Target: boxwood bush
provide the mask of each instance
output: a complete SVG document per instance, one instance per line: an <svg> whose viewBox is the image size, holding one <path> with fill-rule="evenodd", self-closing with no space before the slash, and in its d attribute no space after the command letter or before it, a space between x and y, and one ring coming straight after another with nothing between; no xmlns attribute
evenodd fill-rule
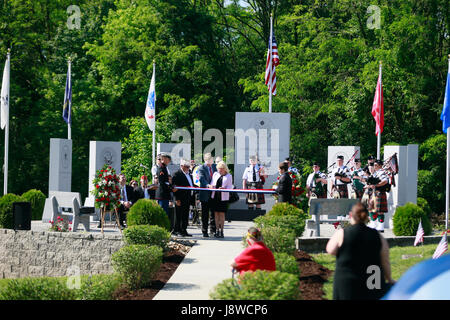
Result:
<svg viewBox="0 0 450 320"><path fill-rule="evenodd" d="M234 279L226 279L217 285L210 294L211 299L216 300L296 300L300 298L299 283L299 278L291 274L277 271L266 271L258 270L254 272L247 272L239 277L240 281L239 284Z"/></svg>
<svg viewBox="0 0 450 320"><path fill-rule="evenodd" d="M254 219L254 222L257 228L263 229L266 227L279 227L294 232L296 237L301 237L305 229L305 220L297 215L277 216L263 215L265 216L260 216Z"/></svg>
<svg viewBox="0 0 450 320"><path fill-rule="evenodd" d="M144 199L140 199L133 205L127 215L127 226L140 225L157 225L166 229L166 230L170 230L170 222L168 216L155 200Z"/></svg>
<svg viewBox="0 0 450 320"><path fill-rule="evenodd" d="M271 225L280 224L284 227L291 223L290 228L294 229L295 233L299 237L303 234L306 225L306 221L312 217L309 214L298 208L288 203L276 203L272 208L265 216L267 217L265 222ZM278 221L275 217L281 217Z"/></svg>
<svg viewBox="0 0 450 320"><path fill-rule="evenodd" d="M128 287L133 290L136 289L141 288L151 283L151 280L156 272L158 271L162 262L163 253L162 248L155 246L140 245L134 245L124 246L113 254L111 258L112 264L114 271L120 275Z"/></svg>
<svg viewBox="0 0 450 320"><path fill-rule="evenodd" d="M0 300L73 300L77 299L77 291L69 289L66 284L67 278L63 277L54 278L50 277L43 277L39 278L30 278L10 279L0 292Z"/></svg>
<svg viewBox="0 0 450 320"><path fill-rule="evenodd" d="M295 240L296 236L293 231L275 226L267 226L263 228L262 227L261 231L265 245L274 253L283 252L288 254L292 254L295 250Z"/></svg>
<svg viewBox="0 0 450 320"><path fill-rule="evenodd" d="M16 202L22 202L26 201L25 199L20 196L10 193L8 193L0 198L0 228L12 229L14 228L13 213L13 203Z"/></svg>
<svg viewBox="0 0 450 320"><path fill-rule="evenodd" d="M84 276L82 278L80 290L77 290L77 295L79 300L112 300L114 295L115 291L119 289L122 283L122 278L117 274L98 274L100 275Z"/></svg>
<svg viewBox="0 0 450 320"><path fill-rule="evenodd" d="M32 189L22 194L22 198L31 203L32 216L32 220L41 220L42 218L46 197L42 191L36 189Z"/></svg>
<svg viewBox="0 0 450 320"><path fill-rule="evenodd" d="M138 244L151 245L155 245L161 247L165 251L167 250L167 246L171 236L169 232L164 228L154 225L134 225L127 228L123 231L123 238L125 243L129 245Z"/></svg>
<svg viewBox="0 0 450 320"><path fill-rule="evenodd" d="M300 270L297 262L294 256L288 254L286 253L280 252L278 253L274 253L274 256L276 264L276 270L282 272L292 274L296 276L298 279L300 276Z"/></svg>
<svg viewBox="0 0 450 320"><path fill-rule="evenodd" d="M417 231L418 226L421 219L425 235L429 235L432 230L430 221L425 212L419 206L412 203L407 203L403 206L398 206L393 217L394 231L395 236L415 236Z"/></svg>

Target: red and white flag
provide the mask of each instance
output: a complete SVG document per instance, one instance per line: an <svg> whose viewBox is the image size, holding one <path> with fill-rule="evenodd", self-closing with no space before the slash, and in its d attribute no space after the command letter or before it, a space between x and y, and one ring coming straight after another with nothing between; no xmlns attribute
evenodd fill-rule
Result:
<svg viewBox="0 0 450 320"><path fill-rule="evenodd" d="M435 259L436 259L443 255L448 249L447 232L445 232L443 237L442 238L435 251L432 258Z"/></svg>
<svg viewBox="0 0 450 320"><path fill-rule="evenodd" d="M415 242L414 241L414 246L415 246L420 243L423 243L424 241L424 230L422 226L421 219L420 221L416 235Z"/></svg>
<svg viewBox="0 0 450 320"><path fill-rule="evenodd" d="M376 124L376 132L375 130L376 135L377 135L383 131L384 123L384 114L383 97L382 76L381 65L380 65L378 81L377 80L377 85L375 94L371 113L373 116L375 120Z"/></svg>
<svg viewBox="0 0 450 320"><path fill-rule="evenodd" d="M272 93L272 95L276 95L276 69L275 67L279 65L279 59L277 46L275 38L273 32L272 19L271 21L271 27L269 41L267 56L266 66L265 79L265 83L268 87L268 91Z"/></svg>

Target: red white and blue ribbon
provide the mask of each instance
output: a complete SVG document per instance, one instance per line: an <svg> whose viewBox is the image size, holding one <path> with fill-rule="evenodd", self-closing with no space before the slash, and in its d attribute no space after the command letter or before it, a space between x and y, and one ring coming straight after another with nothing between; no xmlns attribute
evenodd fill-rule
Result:
<svg viewBox="0 0 450 320"><path fill-rule="evenodd" d="M248 193L255 193L270 194L274 194L278 193L275 190L271 189L220 189L212 188L214 189L209 188L193 187L188 187L174 186L174 188L181 190L205 191L212 191L227 192Z"/></svg>

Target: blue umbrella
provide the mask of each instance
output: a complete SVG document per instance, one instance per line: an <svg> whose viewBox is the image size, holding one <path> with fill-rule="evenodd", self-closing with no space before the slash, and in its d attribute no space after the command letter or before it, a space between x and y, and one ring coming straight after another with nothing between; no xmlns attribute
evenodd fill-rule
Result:
<svg viewBox="0 0 450 320"><path fill-rule="evenodd" d="M383 300L450 300L450 255L445 255L437 259L429 259L418 264L409 269L382 299Z"/></svg>

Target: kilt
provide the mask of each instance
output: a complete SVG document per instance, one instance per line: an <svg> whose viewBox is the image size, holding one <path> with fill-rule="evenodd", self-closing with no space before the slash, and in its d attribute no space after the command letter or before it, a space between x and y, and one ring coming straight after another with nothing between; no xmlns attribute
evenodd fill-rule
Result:
<svg viewBox="0 0 450 320"><path fill-rule="evenodd" d="M252 193L254 194L247 193L246 196L246 204L263 204L265 203L265 199L264 194L260 193ZM247 189L261 189L264 187L263 186L262 182L257 182L255 183L246 181L246 185Z"/></svg>
<svg viewBox="0 0 450 320"><path fill-rule="evenodd" d="M387 197L387 195L385 191L380 191L376 190L375 193L375 213L379 215L379 214L383 214L384 216L384 213L388 212Z"/></svg>
<svg viewBox="0 0 450 320"><path fill-rule="evenodd" d="M348 189L347 184L342 184L344 185L336 185L337 191L339 192L341 200L342 198L347 199L349 197L348 194Z"/></svg>

